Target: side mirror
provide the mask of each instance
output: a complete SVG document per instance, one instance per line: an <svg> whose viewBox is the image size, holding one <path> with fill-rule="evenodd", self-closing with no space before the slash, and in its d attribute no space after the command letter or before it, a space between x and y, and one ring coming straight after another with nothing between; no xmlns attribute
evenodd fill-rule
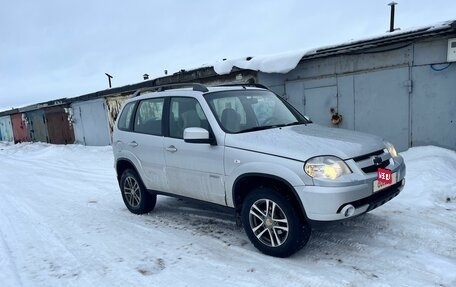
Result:
<svg viewBox="0 0 456 287"><path fill-rule="evenodd" d="M185 128L183 135L184 141L188 143L210 144L214 144L215 140L212 138L210 138L209 133L206 129L198 127L188 127L190 128Z"/></svg>

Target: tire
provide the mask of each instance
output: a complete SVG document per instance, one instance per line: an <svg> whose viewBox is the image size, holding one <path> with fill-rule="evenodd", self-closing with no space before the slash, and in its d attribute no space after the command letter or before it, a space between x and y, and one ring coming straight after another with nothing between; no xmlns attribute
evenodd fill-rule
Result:
<svg viewBox="0 0 456 287"><path fill-rule="evenodd" d="M157 195L148 192L139 176L136 171L130 169L126 169L122 174L120 182L120 187L123 200L126 206L132 213L137 214L142 214L147 213L153 210L156 204Z"/></svg>
<svg viewBox="0 0 456 287"><path fill-rule="evenodd" d="M241 215L242 222L246 233L253 245L263 253L271 256L284 258L293 254L305 246L310 237L311 231L310 225L300 215L299 211L294 208L289 199L282 195L274 188L258 188L249 193L245 199L242 206Z"/></svg>

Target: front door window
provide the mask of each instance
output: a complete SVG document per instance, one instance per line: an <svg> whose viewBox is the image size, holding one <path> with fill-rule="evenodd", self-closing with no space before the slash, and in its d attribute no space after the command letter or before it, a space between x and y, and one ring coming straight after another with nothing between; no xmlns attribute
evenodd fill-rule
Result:
<svg viewBox="0 0 456 287"><path fill-rule="evenodd" d="M183 139L183 132L185 128L192 127L200 127L209 130L209 125L206 117L200 105L197 100L193 98L180 97L176 97L171 99L170 111L170 125L169 123L170 132L169 130L170 137L181 139Z"/></svg>

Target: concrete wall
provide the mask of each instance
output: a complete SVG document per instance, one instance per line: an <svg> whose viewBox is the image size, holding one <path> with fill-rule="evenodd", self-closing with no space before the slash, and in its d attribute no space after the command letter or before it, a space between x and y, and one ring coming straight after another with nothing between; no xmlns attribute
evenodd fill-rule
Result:
<svg viewBox="0 0 456 287"><path fill-rule="evenodd" d="M118 116L118 114L125 100L129 98L132 95L127 95L123 96L109 97L105 100L107 111L108 120L109 124L110 140L112 143L112 135L114 128L115 123Z"/></svg>
<svg viewBox="0 0 456 287"><path fill-rule="evenodd" d="M338 127L376 134L395 144L402 151L412 146L423 145L435 145L456 150L456 121L455 117L456 99L456 63L452 64L446 63L447 47L447 40L456 36L450 36L423 40L404 46L404 44L372 49L364 53L346 55L303 61L296 68L285 75L258 73L259 83L264 84L285 98L303 113L310 116L315 123L331 127L331 109L341 115L343 120Z"/></svg>

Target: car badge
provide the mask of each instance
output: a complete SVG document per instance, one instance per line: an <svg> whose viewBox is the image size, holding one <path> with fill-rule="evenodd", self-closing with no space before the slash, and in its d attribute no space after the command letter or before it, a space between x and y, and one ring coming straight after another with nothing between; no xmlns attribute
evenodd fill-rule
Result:
<svg viewBox="0 0 456 287"><path fill-rule="evenodd" d="M373 163L376 165L380 165L383 161L381 157L374 157L373 159Z"/></svg>

